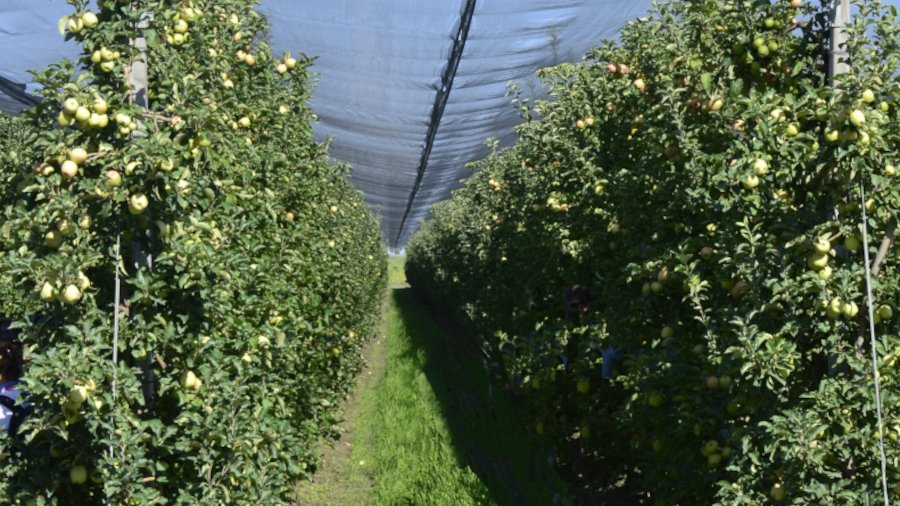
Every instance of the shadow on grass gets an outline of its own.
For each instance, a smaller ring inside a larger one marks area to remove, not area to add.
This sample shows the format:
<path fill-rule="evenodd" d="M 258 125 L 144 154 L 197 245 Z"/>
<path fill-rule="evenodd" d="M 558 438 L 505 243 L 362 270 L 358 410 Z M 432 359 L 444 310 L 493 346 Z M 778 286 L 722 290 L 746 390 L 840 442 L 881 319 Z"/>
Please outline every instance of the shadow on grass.
<path fill-rule="evenodd" d="M 424 354 L 426 366 L 424 372 L 437 398 L 451 434 L 453 446 L 460 462 L 470 467 L 489 490 L 494 501 L 500 505 L 540 505 L 567 504 L 568 493 L 565 485 L 551 466 L 546 452 L 541 449 L 539 440 L 526 429 L 513 400 L 506 392 L 498 389 L 491 390 L 479 349 L 473 339 L 447 324 L 444 318 L 429 316 L 431 309 L 417 299 L 409 288 L 393 290 L 395 303 L 410 340 L 410 354 Z"/>

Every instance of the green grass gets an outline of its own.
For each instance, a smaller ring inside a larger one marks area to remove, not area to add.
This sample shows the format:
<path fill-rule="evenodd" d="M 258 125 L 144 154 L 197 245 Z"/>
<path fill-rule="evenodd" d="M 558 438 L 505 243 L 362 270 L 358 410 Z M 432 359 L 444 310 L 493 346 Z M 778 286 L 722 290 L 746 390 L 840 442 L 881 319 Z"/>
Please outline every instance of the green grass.
<path fill-rule="evenodd" d="M 389 325 L 386 340 L 386 361 L 383 374 L 374 387 L 362 393 L 360 418 L 353 460 L 373 480 L 368 505 L 435 505 L 552 504 L 553 492 L 565 490 L 561 480 L 541 463 L 546 461 L 521 423 L 513 403 L 503 393 L 488 394 L 488 379 L 478 355 L 461 341 L 452 339 L 427 313 L 407 289 L 393 291 L 388 311 Z"/>
<path fill-rule="evenodd" d="M 405 286 L 407 282 L 404 269 L 406 257 L 399 255 L 391 255 L 388 260 L 388 278 L 389 286 L 394 287 Z"/>

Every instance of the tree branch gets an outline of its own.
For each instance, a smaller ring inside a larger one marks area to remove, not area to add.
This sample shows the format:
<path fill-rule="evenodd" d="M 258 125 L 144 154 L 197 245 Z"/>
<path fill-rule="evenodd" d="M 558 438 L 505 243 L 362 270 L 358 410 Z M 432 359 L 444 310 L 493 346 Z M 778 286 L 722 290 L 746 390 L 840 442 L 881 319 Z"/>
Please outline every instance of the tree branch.
<path fill-rule="evenodd" d="M 872 276 L 879 276 L 881 265 L 885 259 L 890 249 L 897 226 L 896 220 L 892 220 L 888 225 L 885 236 L 882 241 L 872 266 Z"/>

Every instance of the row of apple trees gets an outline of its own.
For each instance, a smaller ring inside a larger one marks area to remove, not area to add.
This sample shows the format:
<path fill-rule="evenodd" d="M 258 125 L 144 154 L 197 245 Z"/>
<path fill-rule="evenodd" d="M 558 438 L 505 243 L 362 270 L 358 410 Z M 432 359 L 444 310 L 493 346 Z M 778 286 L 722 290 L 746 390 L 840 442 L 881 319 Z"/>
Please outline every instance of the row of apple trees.
<path fill-rule="evenodd" d="M 504 377 L 524 400 L 533 429 L 556 447 L 559 459 L 599 489 L 625 472 L 629 486 L 653 504 L 863 504 L 882 495 L 870 329 L 874 325 L 882 397 L 889 486 L 900 484 L 900 403 L 895 363 L 900 355 L 900 329 L 895 311 L 900 295 L 900 264 L 895 233 L 900 206 L 898 98 L 898 27 L 895 9 L 876 1 L 858 2 L 846 47 L 851 68 L 832 88 L 827 78 L 829 7 L 797 1 L 672 1 L 624 27 L 619 42 L 599 45 L 582 62 L 541 71 L 553 99 L 521 106 L 526 121 L 518 128 L 518 144 L 477 163 L 475 176 L 447 202 L 440 204 L 408 247 L 411 285 L 436 300 L 444 300 L 478 329 Z M 864 249 L 869 253 L 874 297 L 866 300 Z"/>
<path fill-rule="evenodd" d="M 0 199 L 7 200 L 15 195 L 16 189 L 12 181 L 15 173 L 5 168 L 10 167 L 19 160 L 19 153 L 22 149 L 27 134 L 25 121 L 21 118 L 0 113 L 0 166 L 4 169 L 0 174 L 0 190 L 3 194 Z M 8 314 L 12 312 L 19 302 L 19 298 L 12 295 L 11 277 L 0 274 L 0 314 Z"/>
<path fill-rule="evenodd" d="M 33 408 L 16 441 L 4 444 L 0 503 L 13 504 L 287 504 L 297 480 L 315 472 L 317 440 L 335 433 L 336 407 L 362 364 L 360 345 L 372 333 L 385 280 L 385 258 L 376 220 L 347 180 L 347 167 L 328 164 L 325 146 L 312 141 L 309 58 L 275 53 L 264 39 L 268 25 L 250 0 L 70 0 L 75 12 L 60 22 L 60 31 L 84 50 L 76 62 L 63 61 L 35 74 L 44 101 L 22 121 L 24 135 L 11 132 L 3 142 L 14 145 L 18 155 L 2 158 L 3 195 L 0 234 L 2 284 L 13 288 L 3 296 L 20 326 L 29 359 L 22 388 Z M 143 60 L 147 63 L 147 91 L 138 88 Z"/>

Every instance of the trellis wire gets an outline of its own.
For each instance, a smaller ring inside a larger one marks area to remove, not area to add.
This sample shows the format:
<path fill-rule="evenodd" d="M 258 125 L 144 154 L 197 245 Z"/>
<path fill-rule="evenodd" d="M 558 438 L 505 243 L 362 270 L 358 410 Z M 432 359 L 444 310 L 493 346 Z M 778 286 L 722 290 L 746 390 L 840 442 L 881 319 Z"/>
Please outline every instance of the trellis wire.
<path fill-rule="evenodd" d="M 876 346 L 876 336 L 874 318 L 874 305 L 871 276 L 872 267 L 870 263 L 868 229 L 866 203 L 865 183 L 861 179 L 860 186 L 860 191 L 862 214 L 863 245 L 866 280 L 868 314 L 874 383 L 879 441 L 878 442 L 881 464 L 881 473 L 884 502 L 885 506 L 889 506 L 889 501 L 887 479 L 887 466 L 884 445 L 882 406 L 878 368 L 878 356 Z"/>

